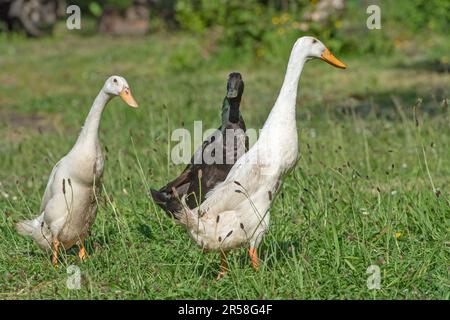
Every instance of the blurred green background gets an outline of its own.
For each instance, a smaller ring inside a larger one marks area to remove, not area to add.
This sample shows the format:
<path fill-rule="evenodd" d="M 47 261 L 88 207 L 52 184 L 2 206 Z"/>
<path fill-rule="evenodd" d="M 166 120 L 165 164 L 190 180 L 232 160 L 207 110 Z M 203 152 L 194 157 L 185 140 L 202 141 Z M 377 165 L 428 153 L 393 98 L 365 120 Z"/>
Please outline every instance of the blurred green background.
<path fill-rule="evenodd" d="M 105 0 L 101 1 L 81 0 L 70 1 L 60 0 L 41 0 L 39 1 L 58 3 L 60 8 L 54 8 L 60 20 L 66 17 L 65 6 L 75 4 L 81 8 L 83 23 L 83 34 L 95 33 L 105 16 L 117 16 L 115 23 L 121 18 L 131 24 L 139 19 L 146 21 L 145 32 L 152 34 L 160 32 L 174 32 L 185 31 L 208 39 L 217 45 L 217 51 L 221 51 L 225 48 L 237 48 L 259 59 L 269 59 L 281 50 L 289 50 L 292 42 L 301 32 L 313 34 L 327 43 L 338 53 L 367 54 L 388 54 L 397 49 L 405 46 L 412 40 L 425 42 L 417 46 L 430 47 L 430 34 L 445 36 L 450 26 L 450 3 L 445 0 L 402 0 L 398 1 L 362 0 L 226 0 Z M 372 4 L 381 6 L 382 22 L 382 29 L 373 32 L 364 26 L 368 15 L 365 9 Z M 441 58 L 449 49 L 445 40 L 442 46 L 433 46 L 436 52 L 428 52 L 435 58 Z M 6 3 L 17 0 L 1 0 Z M 134 7 L 137 13 L 130 13 Z M 92 20 L 93 25 L 84 20 Z M 133 34 L 132 29 L 127 34 Z"/>

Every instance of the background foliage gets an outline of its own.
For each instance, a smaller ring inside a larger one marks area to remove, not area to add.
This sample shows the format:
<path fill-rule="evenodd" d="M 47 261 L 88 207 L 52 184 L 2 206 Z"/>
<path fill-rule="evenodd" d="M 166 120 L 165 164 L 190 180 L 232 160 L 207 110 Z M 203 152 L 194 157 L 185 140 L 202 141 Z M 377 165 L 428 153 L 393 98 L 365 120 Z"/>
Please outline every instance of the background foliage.
<path fill-rule="evenodd" d="M 280 36 L 291 39 L 297 37 L 306 12 L 314 10 L 319 0 L 214 0 L 150 0 L 151 12 L 152 24 L 156 29 L 167 28 L 187 31 L 202 36 L 212 31 L 220 43 L 250 50 L 253 54 L 258 55 L 271 50 Z M 415 36 L 417 32 L 423 33 L 430 32 L 445 34 L 450 27 L 450 2 L 445 0 L 427 1 L 428 0 L 392 1 L 347 0 L 346 8 L 342 15 L 332 14 L 325 24 L 311 23 L 308 31 L 327 42 L 332 44 L 336 52 L 371 53 L 389 53 L 395 47 L 398 37 L 407 39 Z M 383 29 L 377 33 L 369 32 L 363 25 L 367 16 L 364 9 L 370 4 L 382 5 L 382 17 Z M 78 0 L 71 1 L 86 8 L 95 6 L 100 8 L 113 7 L 123 9 L 132 4 L 132 0 L 106 0 L 102 1 Z M 392 34 L 392 28 L 398 31 Z"/>

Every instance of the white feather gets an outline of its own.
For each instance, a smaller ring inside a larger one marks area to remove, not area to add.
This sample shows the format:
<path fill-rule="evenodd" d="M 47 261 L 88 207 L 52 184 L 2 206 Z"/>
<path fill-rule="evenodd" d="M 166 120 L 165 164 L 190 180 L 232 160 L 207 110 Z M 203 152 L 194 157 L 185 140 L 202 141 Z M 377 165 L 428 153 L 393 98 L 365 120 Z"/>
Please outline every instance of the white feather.
<path fill-rule="evenodd" d="M 186 206 L 177 215 L 180 223 L 186 226 L 193 240 L 205 250 L 220 250 L 227 251 L 236 247 L 248 244 L 252 247 L 257 247 L 269 226 L 269 209 L 281 185 L 283 177 L 294 167 L 298 156 L 298 139 L 296 123 L 296 108 L 297 88 L 301 72 L 306 61 L 312 56 L 317 57 L 326 49 L 321 42 L 310 37 L 305 37 L 298 39 L 292 50 L 283 84 L 276 102 L 265 123 L 258 140 L 252 148 L 235 163 L 224 182 L 219 184 L 207 194 L 204 202 L 198 207 L 191 210 Z"/>

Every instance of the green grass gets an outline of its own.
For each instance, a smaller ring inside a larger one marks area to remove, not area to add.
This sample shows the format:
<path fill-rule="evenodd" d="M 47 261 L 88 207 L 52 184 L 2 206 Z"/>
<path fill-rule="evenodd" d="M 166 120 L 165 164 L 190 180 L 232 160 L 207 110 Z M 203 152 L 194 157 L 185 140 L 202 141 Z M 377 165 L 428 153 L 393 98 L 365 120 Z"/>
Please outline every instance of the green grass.
<path fill-rule="evenodd" d="M 262 270 L 254 272 L 244 248 L 229 255 L 230 273 L 218 283 L 213 283 L 219 267 L 218 254 L 202 254 L 182 228 L 174 224 L 147 196 L 149 186 L 159 187 L 179 173 L 183 167 L 167 163 L 168 133 L 181 126 L 192 129 L 194 120 L 203 120 L 205 128 L 218 127 L 220 108 L 228 72 L 238 70 L 243 74 L 245 85 L 242 112 L 249 128 L 261 128 L 276 97 L 284 75 L 288 51 L 275 60 L 250 62 L 239 54 L 218 57 L 204 49 L 204 42 L 185 35 L 165 35 L 131 39 L 67 36 L 38 40 L 0 38 L 0 299 L 70 298 L 123 299 L 224 298 L 261 299 L 443 299 L 449 298 L 450 129 L 450 111 L 440 103 L 449 93 L 449 75 L 433 69 L 426 59 L 425 49 L 406 55 L 399 52 L 387 57 L 339 57 L 350 66 L 344 72 L 317 61 L 308 63 L 302 77 L 298 102 L 298 124 L 300 139 L 300 160 L 273 205 L 270 230 L 259 249 Z M 107 76 L 117 73 L 126 77 L 141 108 L 133 111 L 115 98 L 105 110 L 101 126 L 101 138 L 107 159 L 97 219 L 87 243 L 90 259 L 80 264 L 74 249 L 62 255 L 62 264 L 56 269 L 52 267 L 49 256 L 38 249 L 32 241 L 16 234 L 13 222 L 36 215 L 51 168 L 72 146 L 92 102 Z M 84 281 L 81 290 L 67 290 L 67 265 L 79 265 Z M 368 290 L 366 269 L 373 263 L 381 268 L 381 290 Z M 412 106 L 419 96 L 424 100 L 417 113 L 417 127 Z"/>

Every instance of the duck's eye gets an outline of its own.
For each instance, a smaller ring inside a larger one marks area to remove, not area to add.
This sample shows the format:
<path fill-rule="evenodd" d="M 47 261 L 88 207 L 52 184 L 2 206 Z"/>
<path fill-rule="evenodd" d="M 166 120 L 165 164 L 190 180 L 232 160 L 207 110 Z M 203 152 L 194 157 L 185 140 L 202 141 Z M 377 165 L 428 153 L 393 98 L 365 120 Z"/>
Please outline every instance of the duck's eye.
<path fill-rule="evenodd" d="M 117 84 L 118 82 L 116 78 L 113 78 L 113 82 Z"/>
<path fill-rule="evenodd" d="M 315 39 L 314 39 L 312 40 L 312 44 L 314 44 L 318 41 Z"/>

